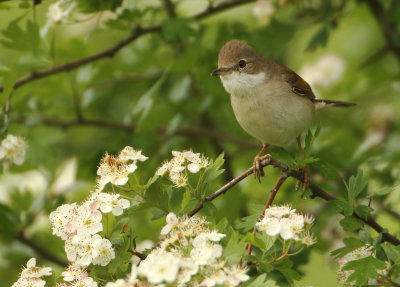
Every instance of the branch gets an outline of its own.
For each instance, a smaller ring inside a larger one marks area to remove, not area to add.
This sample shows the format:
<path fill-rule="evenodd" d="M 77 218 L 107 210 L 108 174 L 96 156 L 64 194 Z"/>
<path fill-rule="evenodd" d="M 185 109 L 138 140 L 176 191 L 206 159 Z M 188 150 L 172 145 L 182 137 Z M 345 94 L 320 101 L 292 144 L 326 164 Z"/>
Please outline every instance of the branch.
<path fill-rule="evenodd" d="M 385 11 L 384 8 L 379 0 L 366 0 L 366 2 L 369 7 L 372 14 L 373 14 L 382 30 L 387 42 L 387 49 L 388 49 L 395 53 L 396 57 L 400 60 L 400 47 L 396 43 L 398 40 L 398 32 L 395 23 L 390 22 L 390 18 Z M 393 1 L 394 4 L 397 1 Z"/>
<path fill-rule="evenodd" d="M 115 45 L 107 49 L 93 55 L 50 68 L 39 71 L 33 71 L 29 74 L 17 80 L 13 88 L 16 89 L 30 82 L 63 72 L 67 72 L 73 70 L 89 63 L 91 63 L 107 57 L 112 57 L 124 47 L 143 35 L 161 31 L 163 25 L 156 25 L 145 27 L 137 27 L 132 34 Z M 217 6 L 211 6 L 206 10 L 192 17 L 198 20 L 224 10 L 230 8 L 252 2 L 254 0 L 231 0 L 233 1 L 225 2 Z M 5 86 L 0 86 L 0 92 L 3 92 Z"/>
<path fill-rule="evenodd" d="M 68 263 L 62 259 L 59 258 L 54 255 L 50 252 L 49 252 L 41 246 L 30 240 L 31 239 L 26 238 L 22 231 L 18 233 L 13 236 L 19 241 L 33 249 L 37 254 L 39 256 L 44 259 L 52 262 L 64 267 L 68 265 Z"/>
<path fill-rule="evenodd" d="M 281 186 L 288 177 L 287 172 L 283 171 L 282 172 L 277 182 L 272 190 L 271 189 L 270 195 L 261 213 L 257 220 L 257 222 L 261 221 L 264 217 L 265 216 L 265 212 L 271 205 L 275 197 Z M 251 255 L 252 249 L 252 244 L 248 242 L 247 246 L 247 250 L 246 255 Z M 255 225 L 252 232 L 253 236 L 256 236 L 257 230 L 257 229 L 256 225 Z"/>
<path fill-rule="evenodd" d="M 62 127 L 60 128 L 67 129 L 80 126 L 87 126 L 103 128 L 108 128 L 116 130 L 120 130 L 131 133 L 136 129 L 136 125 L 132 124 L 127 124 L 109 121 L 98 119 L 89 119 L 82 117 L 81 119 L 69 120 L 61 120 L 53 118 L 41 117 L 40 120 L 44 125 Z M 182 127 L 177 129 L 174 133 L 175 135 L 194 136 L 203 136 L 219 140 L 233 143 L 247 149 L 257 148 L 260 146 L 255 141 L 249 140 L 242 138 L 237 137 L 218 131 L 199 126 L 193 127 Z M 167 128 L 165 127 L 159 127 L 157 131 L 161 134 L 166 134 Z M 17 118 L 16 121 L 22 124 L 25 120 L 25 118 Z"/>
<path fill-rule="evenodd" d="M 253 167 L 251 167 L 235 178 L 218 190 L 209 196 L 203 199 L 203 200 L 200 204 L 186 215 L 190 217 L 196 214 L 200 210 L 202 209 L 204 203 L 208 202 L 213 200 L 219 196 L 225 193 L 239 182 L 254 172 Z M 304 181 L 302 172 L 298 170 L 292 170 L 284 163 L 273 158 L 270 155 L 262 156 L 261 167 L 270 166 L 281 169 L 281 171 L 286 173 L 288 177 L 292 177 L 299 180 L 303 182 Z M 328 201 L 332 200 L 336 200 L 337 198 L 330 194 L 326 192 L 316 185 L 310 182 L 309 188 L 312 192 L 312 197 L 319 197 Z M 374 219 L 370 217 L 365 220 L 354 213 L 353 216 L 359 219 L 379 233 L 380 233 L 385 229 L 377 223 Z M 394 236 L 387 232 L 382 233 L 382 242 L 388 241 L 394 245 L 400 245 L 400 240 Z"/>

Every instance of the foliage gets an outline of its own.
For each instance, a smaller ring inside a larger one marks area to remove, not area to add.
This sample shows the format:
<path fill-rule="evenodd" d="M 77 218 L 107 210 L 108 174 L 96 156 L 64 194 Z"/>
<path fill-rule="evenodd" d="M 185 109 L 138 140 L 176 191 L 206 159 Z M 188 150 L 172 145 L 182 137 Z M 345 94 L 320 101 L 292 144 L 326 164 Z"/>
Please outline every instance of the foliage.
<path fill-rule="evenodd" d="M 6 287 L 16 282 L 23 264 L 22 280 L 46 280 L 48 287 L 64 281 L 66 272 L 81 272 L 87 285 L 140 280 L 149 286 L 162 282 L 175 287 L 173 280 L 185 273 L 194 285 L 216 286 L 221 283 L 245 286 L 309 286 L 367 285 L 400 286 L 398 223 L 400 208 L 400 135 L 398 129 L 400 54 L 399 0 L 336 1 L 242 0 L 201 1 L 179 0 L 24 1 L 0 1 L 0 77 L 1 135 L 0 156 L 2 171 L 0 182 L 0 273 Z M 324 109 L 319 113 L 315 127 L 303 134 L 303 156 L 299 155 L 295 141 L 285 148 L 272 147 L 270 153 L 277 162 L 267 164 L 261 184 L 251 176 L 240 182 L 228 183 L 247 169 L 261 146 L 241 129 L 233 115 L 228 96 L 219 80 L 209 75 L 217 66 L 218 51 L 225 42 L 234 38 L 245 40 L 261 54 L 298 72 L 312 87 L 317 97 L 358 103 L 356 107 L 345 109 Z M 301 166 L 308 166 L 312 184 L 303 196 L 294 189 L 296 173 Z M 266 212 L 262 212 L 272 188 L 283 170 L 289 175 Z M 70 212 L 67 222 L 74 221 L 65 232 L 55 231 L 57 215 L 64 214 L 62 207 Z M 170 272 L 157 278 L 147 275 L 146 266 L 157 264 Z M 198 222 L 190 234 L 178 229 L 191 220 Z M 279 217 L 270 214 L 278 206 L 293 209 Z M 75 270 L 66 269 L 67 262 L 77 262 L 82 266 Z M 87 258 L 78 246 L 94 248 Z M 52 276 L 47 276 L 49 268 L 35 269 L 35 265 L 52 267 Z M 323 269 L 327 259 L 332 262 L 333 270 Z M 316 218 L 311 224 L 303 223 L 311 218 Z M 90 218 L 93 226 L 86 226 Z"/>

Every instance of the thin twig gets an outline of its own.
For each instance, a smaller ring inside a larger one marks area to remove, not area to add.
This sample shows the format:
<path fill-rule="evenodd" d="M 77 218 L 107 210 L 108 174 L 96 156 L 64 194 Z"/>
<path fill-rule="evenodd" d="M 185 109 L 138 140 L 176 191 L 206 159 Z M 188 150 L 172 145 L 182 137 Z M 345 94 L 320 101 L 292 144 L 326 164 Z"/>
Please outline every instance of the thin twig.
<path fill-rule="evenodd" d="M 61 259 L 42 247 L 42 245 L 37 244 L 24 236 L 23 232 L 19 232 L 14 235 L 15 238 L 22 243 L 28 246 L 36 252 L 38 256 L 44 259 L 64 267 L 67 266 L 68 263 L 62 259 Z"/>
<path fill-rule="evenodd" d="M 187 214 L 188 216 L 192 216 L 202 209 L 203 203 L 211 201 L 225 193 L 239 182 L 254 172 L 253 167 L 251 167 L 235 178 L 218 190 L 209 196 L 203 199 L 203 200 L 200 204 Z M 270 165 L 276 168 L 280 169 L 286 173 L 288 177 L 292 177 L 302 181 L 304 181 L 303 174 L 300 170 L 292 170 L 284 163 L 273 158 L 268 155 L 262 157 L 260 164 L 261 168 Z M 316 185 L 311 182 L 310 181 L 309 188 L 312 192 L 312 198 L 319 197 L 328 201 L 337 199 L 336 197 L 326 192 Z M 353 216 L 359 219 L 379 233 L 383 232 L 384 228 L 376 222 L 373 218 L 369 217 L 366 219 L 361 218 L 354 213 Z M 396 246 L 400 244 L 400 240 L 394 236 L 387 232 L 382 233 L 382 242 L 389 242 Z"/>
<path fill-rule="evenodd" d="M 136 125 L 132 124 L 126 124 L 104 120 L 98 119 L 90 119 L 83 117 L 79 120 L 59 120 L 59 119 L 44 117 L 44 116 L 40 118 L 42 124 L 52 126 L 56 126 L 65 129 L 82 126 L 87 126 L 103 128 L 108 128 L 116 130 L 120 130 L 131 133 L 136 129 Z M 175 135 L 194 136 L 201 136 L 215 139 L 233 143 L 247 149 L 252 149 L 260 146 L 254 141 L 246 139 L 235 137 L 217 130 L 213 130 L 208 128 L 199 126 L 193 127 L 182 127 L 177 129 L 174 133 Z M 165 134 L 168 128 L 164 127 L 159 127 L 157 131 L 161 134 Z M 16 118 L 15 121 L 22 123 L 25 121 L 25 118 Z"/>
<path fill-rule="evenodd" d="M 145 27 L 137 27 L 133 33 L 115 45 L 96 54 L 50 68 L 39 71 L 33 71 L 29 74 L 17 80 L 13 88 L 16 89 L 30 82 L 60 73 L 67 72 L 80 67 L 89 63 L 91 63 L 104 58 L 112 57 L 123 48 L 141 36 L 152 33 L 160 32 L 162 28 L 161 24 Z M 232 0 L 234 1 L 225 2 L 215 7 L 211 6 L 206 10 L 192 17 L 198 20 L 227 9 L 230 8 L 252 2 L 254 0 Z M 4 86 L 0 86 L 0 92 L 4 91 Z"/>
<path fill-rule="evenodd" d="M 271 205 L 277 193 L 284 182 L 288 177 L 287 171 L 283 171 L 274 187 L 271 191 L 267 201 L 260 215 L 257 220 L 257 222 L 261 221 L 264 218 L 266 209 L 268 209 Z M 247 251 L 246 254 L 250 256 L 252 249 L 252 244 L 248 243 L 246 249 L 247 247 Z M 255 224 L 252 234 L 255 236 L 257 232 L 257 228 Z"/>
<path fill-rule="evenodd" d="M 168 15 L 170 18 L 174 18 L 176 17 L 176 13 L 174 7 L 174 6 L 170 0 L 164 0 L 164 5 L 167 11 Z"/>
<path fill-rule="evenodd" d="M 391 21 L 389 15 L 388 16 L 380 0 L 366 0 L 366 2 L 369 7 L 372 14 L 373 14 L 382 30 L 383 33 L 386 39 L 388 49 L 389 49 L 395 54 L 398 59 L 400 59 L 400 47 L 396 44 L 398 40 L 398 34 L 397 27 L 395 22 Z M 392 5 L 397 2 L 393 1 Z M 393 9 L 389 9 L 390 12 Z"/>

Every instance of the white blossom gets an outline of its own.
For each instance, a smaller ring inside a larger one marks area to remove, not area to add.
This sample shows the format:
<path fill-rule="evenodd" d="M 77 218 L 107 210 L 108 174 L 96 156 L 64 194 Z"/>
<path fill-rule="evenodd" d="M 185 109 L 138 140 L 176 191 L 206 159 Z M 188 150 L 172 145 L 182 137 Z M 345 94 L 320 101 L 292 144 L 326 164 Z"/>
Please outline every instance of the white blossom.
<path fill-rule="evenodd" d="M 248 270 L 245 268 L 241 268 L 241 267 L 237 265 L 233 265 L 229 267 L 225 267 L 224 270 L 227 275 L 227 280 L 231 285 L 236 286 L 237 286 L 242 282 L 248 281 L 251 278 L 246 273 Z"/>
<path fill-rule="evenodd" d="M 69 282 L 77 280 L 81 280 L 87 277 L 88 277 L 88 275 L 85 268 L 83 266 L 72 264 L 74 265 L 69 265 L 66 270 L 62 272 L 63 279 L 64 281 Z"/>
<path fill-rule="evenodd" d="M 22 270 L 21 275 L 21 277 L 26 278 L 39 278 L 45 276 L 49 276 L 53 273 L 51 273 L 52 268 L 48 267 L 40 267 L 36 266 L 36 259 L 34 258 L 32 258 L 28 260 L 26 268 Z"/>
<path fill-rule="evenodd" d="M 3 159 L 6 167 L 11 163 L 15 163 L 16 165 L 20 165 L 24 162 L 26 153 L 27 144 L 24 140 L 23 138 L 9 134 L 8 134 L 6 138 L 2 140 L 0 147 L 0 159 Z"/>
<path fill-rule="evenodd" d="M 44 276 L 49 276 L 53 273 L 50 272 L 53 270 L 49 267 L 42 267 L 36 266 L 36 258 L 32 258 L 28 260 L 26 268 L 23 269 L 21 273 L 20 278 L 11 286 L 14 287 L 44 287 L 46 282 L 45 281 L 40 278 Z"/>
<path fill-rule="evenodd" d="M 206 278 L 201 282 L 200 286 L 212 287 L 218 285 L 225 283 L 225 282 L 227 278 L 225 272 L 222 270 L 218 270 L 217 272 L 210 276 Z"/>
<path fill-rule="evenodd" d="M 115 258 L 115 253 L 111 243 L 108 239 L 101 238 L 100 236 L 97 237 L 93 239 L 92 238 L 94 246 L 93 257 L 94 257 L 92 263 L 96 265 L 106 266 L 111 260 Z"/>
<path fill-rule="evenodd" d="M 65 241 L 70 235 L 75 233 L 76 229 L 76 225 L 74 223 L 75 217 L 76 219 L 77 211 L 78 207 L 76 203 L 71 204 L 65 204 L 60 206 L 54 211 L 50 213 L 50 219 L 52 226 L 53 234 L 58 236 Z"/>
<path fill-rule="evenodd" d="M 318 87 L 318 86 L 327 88 L 337 83 L 341 78 L 344 72 L 345 68 L 345 63 L 343 59 L 339 56 L 335 54 L 326 54 L 320 58 L 313 64 L 308 64 L 304 65 L 299 74 L 312 86 Z"/>
<path fill-rule="evenodd" d="M 121 194 L 115 194 L 103 193 L 105 192 L 98 194 L 97 200 L 99 201 L 100 205 L 100 209 L 103 213 L 107 213 L 112 212 L 113 216 L 118 216 L 122 214 L 124 209 L 128 208 L 130 205 L 129 201 L 126 199 L 119 199 L 120 195 Z"/>
<path fill-rule="evenodd" d="M 61 0 L 49 6 L 47 13 L 47 18 L 53 23 L 63 23 L 67 22 L 69 15 L 73 9 L 77 6 L 76 2 L 71 3 L 67 8 L 63 7 L 64 4 L 65 6 L 66 1 L 62 0 Z"/>
<path fill-rule="evenodd" d="M 266 25 L 265 26 L 269 24 L 272 18 L 272 16 L 275 12 L 275 8 L 271 0 L 258 0 L 255 5 L 253 9 L 253 13 L 262 25 Z"/>
<path fill-rule="evenodd" d="M 147 256 L 146 259 L 141 262 L 138 268 L 138 273 L 146 277 L 150 283 L 157 284 L 165 281 L 169 283 L 173 282 L 176 278 L 178 273 L 179 267 L 179 259 L 175 257 L 170 253 L 166 252 L 161 252 L 157 255 L 152 253 Z"/>
<path fill-rule="evenodd" d="M 77 212 L 76 221 L 75 219 L 76 225 L 77 233 L 84 233 L 95 234 L 102 231 L 103 230 L 103 226 L 101 222 L 102 218 L 102 217 L 101 213 L 97 210 L 92 210 L 90 207 L 90 202 L 86 202 L 86 204 L 84 204 L 78 207 Z"/>
<path fill-rule="evenodd" d="M 187 179 L 186 170 L 191 173 L 195 173 L 199 172 L 202 168 L 206 168 L 209 164 L 209 160 L 199 153 L 195 153 L 191 151 L 182 151 L 184 152 L 176 151 L 172 151 L 173 158 L 169 161 L 164 162 L 156 171 L 156 175 L 163 176 L 168 175 L 170 180 L 173 182 L 176 187 L 182 187 L 187 185 Z"/>
<path fill-rule="evenodd" d="M 98 189 L 101 190 L 106 184 L 110 182 L 115 185 L 125 185 L 128 180 L 128 175 L 134 172 L 137 168 L 136 161 L 144 161 L 148 158 L 140 153 L 142 151 L 136 151 L 131 147 L 127 146 L 120 152 L 118 156 L 106 154 L 104 156 L 101 160 L 97 171 L 97 175 L 99 175 L 98 182 Z"/>

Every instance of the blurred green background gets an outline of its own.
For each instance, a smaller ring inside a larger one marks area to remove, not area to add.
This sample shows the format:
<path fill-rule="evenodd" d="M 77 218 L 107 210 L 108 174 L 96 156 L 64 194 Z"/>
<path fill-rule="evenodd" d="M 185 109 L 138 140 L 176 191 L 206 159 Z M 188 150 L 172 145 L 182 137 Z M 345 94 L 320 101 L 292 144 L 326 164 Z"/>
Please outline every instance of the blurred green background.
<path fill-rule="evenodd" d="M 217 66 L 218 51 L 225 42 L 233 38 L 245 40 L 261 54 L 291 68 L 310 82 L 318 98 L 356 102 L 356 107 L 348 109 L 327 109 L 320 112 L 316 126 L 321 125 L 321 133 L 314 143 L 312 153 L 328 166 L 330 173 L 324 173 L 320 166 L 311 167 L 312 180 L 329 192 L 338 196 L 345 194 L 344 180 L 361 168 L 370 180 L 367 193 L 372 194 L 388 187 L 395 187 L 399 184 L 400 137 L 398 111 L 400 107 L 400 6 L 398 0 L 276 1 L 233 1 L 234 5 L 198 19 L 192 16 L 207 10 L 208 1 L 194 0 L 162 1 L 104 1 L 103 6 L 93 0 L 81 1 L 64 23 L 51 24 L 46 16 L 51 0 L 34 5 L 32 1 L 0 1 L 0 84 L 8 88 L 18 79 L 32 72 L 46 69 L 98 53 L 115 45 L 142 27 L 161 25 L 161 30 L 141 36 L 111 57 L 106 57 L 74 69 L 30 82 L 13 91 L 8 121 L 3 123 L 3 132 L 23 136 L 29 144 L 26 161 L 22 166 L 14 166 L 0 178 L 0 200 L 3 208 L 11 208 L 16 216 L 11 234 L 0 234 L 0 276 L 7 287 L 15 281 L 22 265 L 31 256 L 40 258 L 60 272 L 62 268 L 49 254 L 65 262 L 62 241 L 51 234 L 47 215 L 60 204 L 82 199 L 93 189 L 98 162 L 105 151 L 116 153 L 127 145 L 142 150 L 149 160 L 140 164 L 137 172 L 144 178 L 150 177 L 163 160 L 168 159 L 172 150 L 192 149 L 211 158 L 225 152 L 225 172 L 212 189 L 216 189 L 250 166 L 261 145 L 242 130 L 232 112 L 229 96 L 218 79 L 209 75 Z M 291 202 L 296 209 L 313 214 L 316 218 L 315 233 L 318 237 L 318 243 L 294 259 L 305 276 L 294 286 L 340 286 L 336 281 L 336 266 L 328 251 L 339 247 L 345 234 L 338 223 L 342 216 L 336 214 L 330 205 L 319 199 L 303 199 L 294 190 L 295 180 L 286 181 L 275 203 Z M 227 217 L 233 225 L 248 214 L 253 204 L 263 204 L 279 173 L 269 166 L 261 185 L 251 176 L 213 203 L 217 205 L 216 219 Z M 371 202 L 376 220 L 394 234 L 399 231 L 400 189 L 394 188 L 391 193 L 376 198 Z M 151 221 L 151 211 L 137 212 L 132 224 L 139 242 L 148 239 L 156 242 L 162 219 Z M 294 141 L 285 151 L 297 156 L 297 147 Z M 280 149 L 272 147 L 272 154 L 278 158 L 286 154 Z M 1 105 L 5 105 L 8 94 L 2 93 Z M 214 6 L 222 5 L 229 1 L 214 1 Z"/>

